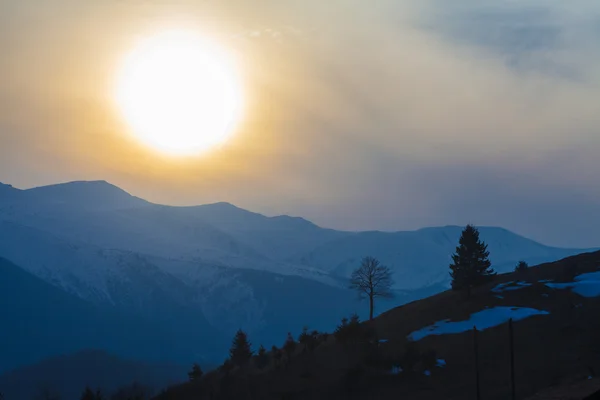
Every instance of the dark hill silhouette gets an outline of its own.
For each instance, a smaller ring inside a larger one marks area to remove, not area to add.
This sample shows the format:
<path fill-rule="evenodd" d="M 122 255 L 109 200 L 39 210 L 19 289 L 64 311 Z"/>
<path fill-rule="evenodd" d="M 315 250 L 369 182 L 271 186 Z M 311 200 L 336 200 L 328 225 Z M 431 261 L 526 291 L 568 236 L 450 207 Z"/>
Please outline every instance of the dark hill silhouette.
<path fill-rule="evenodd" d="M 201 361 L 194 352 L 190 352 L 190 344 L 181 341 L 182 337 L 174 334 L 168 325 L 133 314 L 107 307 L 100 307 L 87 302 L 39 279 L 6 260 L 0 257 L 0 320 L 2 324 L 0 331 L 0 373 L 10 368 L 31 364 L 44 358 L 91 348 L 104 349 L 128 358 L 141 359 L 187 359 L 190 361 Z M 189 341 L 193 338 L 201 342 L 204 334 L 219 338 L 208 330 L 199 332 L 195 328 L 189 332 Z"/>
<path fill-rule="evenodd" d="M 20 368 L 4 374 L 0 376 L 0 387 L 5 399 L 32 399 L 44 392 L 59 394 L 61 399 L 78 399 L 81 393 L 85 387 L 100 388 L 104 393 L 109 395 L 120 388 L 129 386 L 134 383 L 144 387 L 151 393 L 157 393 L 159 388 L 179 382 L 185 381 L 188 368 L 181 366 L 169 364 L 145 363 L 122 359 L 105 352 L 96 350 L 84 350 L 77 353 L 49 358 L 30 366 Z"/>
<path fill-rule="evenodd" d="M 600 372 L 600 252 L 593 252 L 530 268 L 526 271 L 499 275 L 493 282 L 476 288 L 469 300 L 460 292 L 449 291 L 393 309 L 379 316 L 371 323 L 361 324 L 366 333 L 370 329 L 379 342 L 379 357 L 399 354 L 401 365 L 414 365 L 414 371 L 394 374 L 392 369 L 373 362 L 373 344 L 342 344 L 333 340 L 323 342 L 312 352 L 297 351 L 286 364 L 274 364 L 260 371 L 253 364 L 227 372 L 223 368 L 206 376 L 204 386 L 186 384 L 172 388 L 157 399 L 207 399 L 216 394 L 222 399 L 354 399 L 460 399 L 475 398 L 473 338 L 471 326 L 479 326 L 479 356 L 482 399 L 510 399 L 510 362 L 508 318 L 497 318 L 505 314 L 514 316 L 515 368 L 517 399 L 526 398 L 549 386 L 559 386 L 563 383 L 585 380 Z M 439 327 L 463 327 L 455 333 L 416 335 L 435 324 Z M 417 354 L 417 364 L 407 364 L 407 354 Z M 520 310 L 533 310 L 530 317 L 518 318 Z M 416 340 L 411 344 L 406 340 L 410 335 Z M 407 352 L 414 347 L 417 353 Z"/>

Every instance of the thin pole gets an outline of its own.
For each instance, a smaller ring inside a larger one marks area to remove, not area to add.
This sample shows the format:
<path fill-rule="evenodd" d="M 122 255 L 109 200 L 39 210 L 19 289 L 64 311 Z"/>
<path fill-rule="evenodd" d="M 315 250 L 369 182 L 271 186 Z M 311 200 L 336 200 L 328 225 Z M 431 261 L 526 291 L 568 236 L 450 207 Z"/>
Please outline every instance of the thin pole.
<path fill-rule="evenodd" d="M 511 390 L 511 396 L 512 400 L 516 400 L 515 372 L 514 349 L 514 339 L 513 322 L 512 317 L 509 321 L 509 330 L 510 352 L 510 368 Z"/>
<path fill-rule="evenodd" d="M 478 345 L 477 334 L 478 332 L 476 326 L 474 326 L 473 329 L 474 352 L 475 359 L 476 385 L 476 398 L 477 400 L 481 400 L 480 387 L 479 361 L 478 350 Z"/>

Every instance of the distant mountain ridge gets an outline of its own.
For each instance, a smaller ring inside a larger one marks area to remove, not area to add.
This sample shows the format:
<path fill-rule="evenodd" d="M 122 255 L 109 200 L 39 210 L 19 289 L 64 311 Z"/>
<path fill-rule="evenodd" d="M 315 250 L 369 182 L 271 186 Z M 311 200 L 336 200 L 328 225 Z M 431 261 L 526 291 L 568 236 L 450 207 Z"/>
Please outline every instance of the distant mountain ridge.
<path fill-rule="evenodd" d="M 142 206 L 151 203 L 131 195 L 123 190 L 105 181 L 75 181 L 66 183 L 36 187 L 29 189 L 18 189 L 10 185 L 0 183 L 0 205 L 18 202 L 22 205 L 49 206 L 60 206 L 68 205 L 87 208 L 93 210 L 110 209 L 129 208 Z M 6 196 L 10 193 L 10 197 Z"/>
<path fill-rule="evenodd" d="M 268 271 L 280 274 L 307 277 L 329 283 L 347 277 L 365 255 L 373 255 L 392 268 L 396 275 L 397 289 L 412 290 L 434 285 L 447 285 L 448 277 L 446 268 L 462 228 L 457 226 L 433 227 L 414 231 L 382 232 L 378 231 L 346 232 L 322 228 L 305 219 L 286 216 L 268 217 L 242 209 L 225 202 L 198 206 L 176 207 L 153 204 L 132 195 L 105 181 L 78 181 L 24 190 L 11 188 L 8 195 L 0 191 L 0 220 L 48 233 L 65 241 L 107 249 L 118 249 L 155 257 L 228 267 Z M 501 228 L 480 227 L 482 238 L 488 243 L 492 261 L 498 271 L 507 272 L 520 260 L 535 263 L 551 261 L 593 249 L 565 249 L 545 246 Z"/>
<path fill-rule="evenodd" d="M 331 329 L 340 318 L 352 312 L 364 313 L 364 306 L 356 302 L 356 295 L 346 288 L 349 274 L 366 254 L 376 257 L 393 269 L 397 299 L 375 305 L 377 314 L 396 305 L 442 291 L 449 283 L 448 266 L 462 227 L 452 226 L 400 232 L 345 232 L 322 228 L 305 219 L 286 216 L 268 217 L 224 203 L 185 207 L 176 207 L 154 204 L 134 196 L 104 181 L 84 182 L 80 181 L 25 190 L 0 184 L 0 255 L 37 278 L 94 307 L 138 316 L 160 326 L 168 325 L 179 342 L 191 340 L 185 330 L 191 325 L 194 335 L 205 337 L 205 343 L 195 342 L 193 354 L 187 357 L 179 352 L 174 361 L 189 362 L 196 357 L 214 357 L 224 353 L 230 337 L 241 326 L 266 346 L 283 341 L 287 332 L 299 332 L 305 324 L 315 329 Z M 481 237 L 488 243 L 494 267 L 501 272 L 511 271 L 519 259 L 534 264 L 556 260 L 588 250 L 547 247 L 501 228 L 481 227 Z"/>

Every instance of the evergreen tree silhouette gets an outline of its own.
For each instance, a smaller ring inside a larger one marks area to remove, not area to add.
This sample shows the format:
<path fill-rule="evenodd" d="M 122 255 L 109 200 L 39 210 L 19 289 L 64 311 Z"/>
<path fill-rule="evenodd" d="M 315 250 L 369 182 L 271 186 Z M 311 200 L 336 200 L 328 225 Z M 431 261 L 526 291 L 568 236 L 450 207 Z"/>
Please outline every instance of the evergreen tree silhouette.
<path fill-rule="evenodd" d="M 523 272 L 527 271 L 529 267 L 527 263 L 524 261 L 519 261 L 516 267 L 515 268 L 515 272 Z"/>
<path fill-rule="evenodd" d="M 91 388 L 90 387 L 86 387 L 83 392 L 81 396 L 80 400 L 95 400 L 95 395 Z"/>
<path fill-rule="evenodd" d="M 203 372 L 199 364 L 195 363 L 192 368 L 190 372 L 188 372 L 189 381 L 192 382 L 196 382 L 200 380 L 203 375 Z"/>
<path fill-rule="evenodd" d="M 287 354 L 288 358 L 291 356 L 296 348 L 296 343 L 291 333 L 288 333 L 286 340 L 283 347 L 284 352 Z"/>
<path fill-rule="evenodd" d="M 319 332 L 315 330 L 309 333 L 308 327 L 305 326 L 301 334 L 299 335 L 298 342 L 303 345 L 306 350 L 310 352 L 314 350 L 318 344 L 318 340 Z"/>
<path fill-rule="evenodd" d="M 251 345 L 245 332 L 239 329 L 234 337 L 230 351 L 230 359 L 234 365 L 241 366 L 245 364 L 249 361 L 252 356 Z"/>
<path fill-rule="evenodd" d="M 450 266 L 451 271 L 452 285 L 452 290 L 465 290 L 469 298 L 472 288 L 487 281 L 496 274 L 492 268 L 487 249 L 487 245 L 479 239 L 479 232 L 473 225 L 467 225 L 463 231 L 459 240 L 459 246 L 456 247 L 456 251 L 452 258 L 453 262 Z"/>
<path fill-rule="evenodd" d="M 86 386 L 81 396 L 80 400 L 104 400 L 104 398 L 100 390 L 101 389 L 97 389 L 95 393 L 89 386 Z"/>
<path fill-rule="evenodd" d="M 259 349 L 257 354 L 256 365 L 259 369 L 263 369 L 264 368 L 268 365 L 269 359 L 267 352 L 263 345 L 260 345 Z"/>

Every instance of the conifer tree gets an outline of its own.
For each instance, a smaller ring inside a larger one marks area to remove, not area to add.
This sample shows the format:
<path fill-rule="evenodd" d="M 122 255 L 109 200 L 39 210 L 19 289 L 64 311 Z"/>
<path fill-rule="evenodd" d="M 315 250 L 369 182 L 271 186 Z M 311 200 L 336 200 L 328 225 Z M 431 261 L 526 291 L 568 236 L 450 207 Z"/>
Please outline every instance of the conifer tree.
<path fill-rule="evenodd" d="M 306 350 L 312 351 L 316 348 L 318 341 L 319 332 L 315 330 L 309 333 L 308 327 L 305 326 L 301 334 L 299 335 L 298 342 L 303 345 Z"/>
<path fill-rule="evenodd" d="M 286 341 L 283 346 L 283 349 L 289 358 L 293 353 L 296 348 L 296 343 L 291 333 L 288 333 Z"/>
<path fill-rule="evenodd" d="M 334 336 L 338 342 L 345 344 L 346 343 L 358 343 L 362 341 L 367 339 L 367 330 L 361 325 L 359 316 L 355 313 L 351 315 L 350 319 L 346 318 L 343 318 L 341 323 L 334 332 Z"/>
<path fill-rule="evenodd" d="M 104 400 L 104 397 L 101 392 L 98 388 L 95 393 L 92 390 L 89 386 L 86 386 L 81 396 L 81 400 Z"/>
<path fill-rule="evenodd" d="M 192 368 L 190 372 L 188 372 L 189 381 L 192 382 L 196 382 L 200 380 L 203 375 L 203 372 L 199 364 L 195 363 Z"/>
<path fill-rule="evenodd" d="M 479 239 L 479 232 L 473 225 L 467 225 L 463 231 L 459 240 L 459 246 L 456 247 L 456 251 L 452 258 L 453 263 L 450 266 L 453 290 L 465 290 L 469 298 L 472 288 L 487 281 L 496 274 L 492 268 L 487 249 L 487 245 Z"/>
<path fill-rule="evenodd" d="M 252 356 L 251 345 L 245 332 L 239 329 L 234 337 L 230 351 L 230 359 L 234 365 L 241 366 L 248 362 Z"/>
<path fill-rule="evenodd" d="M 81 396 L 81 400 L 95 400 L 96 398 L 94 393 L 90 387 L 88 385 L 84 390 Z"/>
<path fill-rule="evenodd" d="M 529 267 L 527 263 L 524 261 L 519 261 L 516 267 L 515 268 L 515 272 L 523 272 L 527 271 Z"/>
<path fill-rule="evenodd" d="M 266 350 L 262 344 L 261 344 L 258 351 L 256 361 L 256 365 L 259 369 L 263 369 L 267 366 L 269 362 L 269 358 L 267 353 Z"/>

